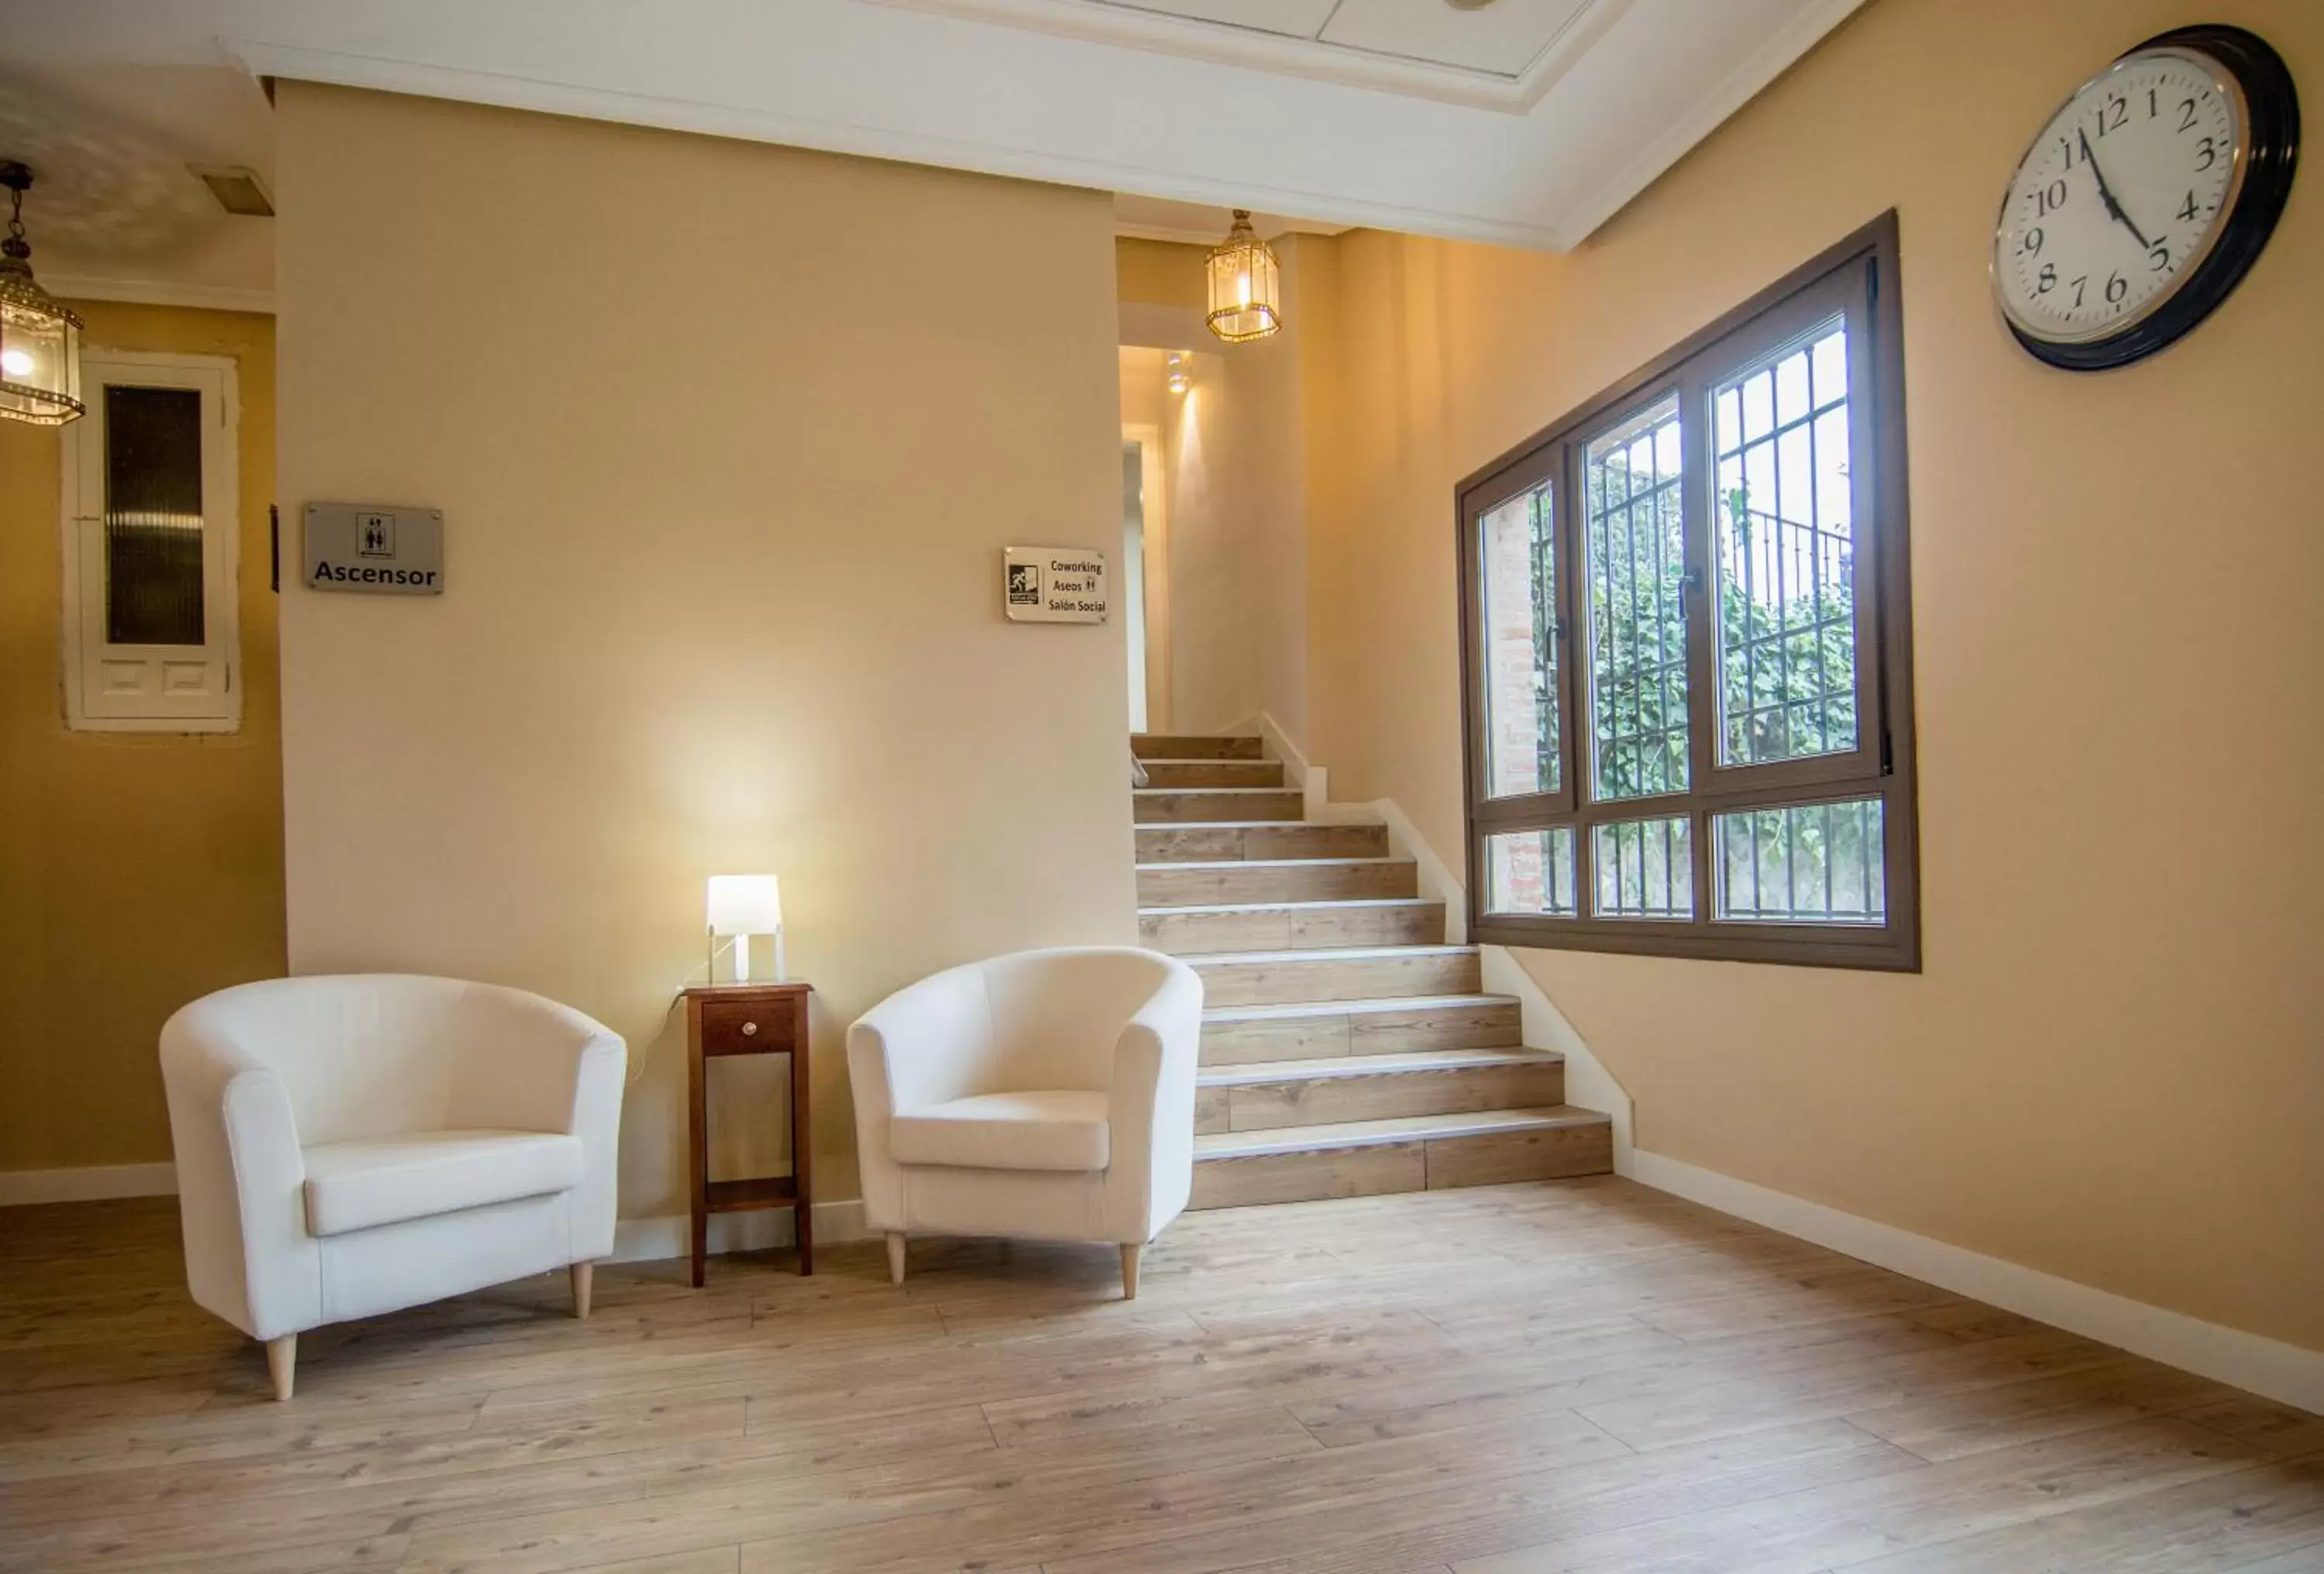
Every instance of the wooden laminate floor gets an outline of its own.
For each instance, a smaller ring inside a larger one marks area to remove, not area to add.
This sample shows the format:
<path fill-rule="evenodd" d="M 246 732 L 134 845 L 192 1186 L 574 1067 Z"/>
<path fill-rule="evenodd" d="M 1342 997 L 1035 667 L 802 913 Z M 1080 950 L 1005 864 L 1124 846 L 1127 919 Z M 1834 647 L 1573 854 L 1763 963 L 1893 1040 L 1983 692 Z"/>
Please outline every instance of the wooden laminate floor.
<path fill-rule="evenodd" d="M 605 1574 L 983 1569 L 989 1574 L 1432 1574 L 1565 1570 L 1917 1574 L 1932 1570 L 2324 1570 L 2324 1422 L 1610 1178 L 1186 1215 L 1147 1254 L 1141 1300 L 1120 1302 L 1113 1250 L 973 1243 L 917 1245 L 908 1284 L 891 1288 L 876 1243 L 830 1249 L 805 1281 L 780 1256 L 719 1259 L 703 1293 L 673 1263 L 602 1268 L 592 1321 L 569 1320 L 562 1275 L 303 1338 L 296 1401 L 271 1403 L 262 1353 L 186 1300 L 169 1202 L 100 1203 L 0 1211 L 0 1570 L 167 1569 L 199 1574 L 592 1569 Z"/>

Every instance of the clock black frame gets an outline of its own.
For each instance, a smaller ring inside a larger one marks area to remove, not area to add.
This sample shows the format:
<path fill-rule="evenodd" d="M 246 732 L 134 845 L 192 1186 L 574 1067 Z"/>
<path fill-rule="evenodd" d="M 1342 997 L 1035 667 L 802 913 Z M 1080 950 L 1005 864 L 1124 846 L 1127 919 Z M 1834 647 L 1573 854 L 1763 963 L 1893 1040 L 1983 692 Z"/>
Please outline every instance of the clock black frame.
<path fill-rule="evenodd" d="M 2114 369 L 2153 354 L 2184 336 L 2219 307 L 2238 285 L 2269 242 L 2287 200 L 2297 166 L 2301 133 L 2298 94 L 2283 59 L 2263 38 L 2245 29 L 2227 24 L 2200 24 L 2172 30 L 2144 41 L 2116 58 L 2116 62 L 2150 50 L 2170 46 L 2202 54 L 2236 78 L 2245 97 L 2250 152 L 2235 204 L 2215 245 L 2166 302 L 2143 319 L 2109 338 L 2073 343 L 2045 341 L 2005 318 L 2011 333 L 2030 354 L 2053 367 L 2081 372 Z"/>

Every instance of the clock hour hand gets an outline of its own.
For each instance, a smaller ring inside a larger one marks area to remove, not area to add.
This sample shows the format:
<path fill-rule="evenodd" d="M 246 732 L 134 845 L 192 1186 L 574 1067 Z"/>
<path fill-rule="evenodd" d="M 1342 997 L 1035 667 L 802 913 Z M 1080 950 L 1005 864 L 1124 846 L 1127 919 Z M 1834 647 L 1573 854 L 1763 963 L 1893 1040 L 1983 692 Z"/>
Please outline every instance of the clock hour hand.
<path fill-rule="evenodd" d="M 2120 223 L 2136 238 L 2143 248 L 2151 250 L 2153 245 L 2128 216 L 2112 192 L 2095 157 L 2086 133 L 2078 130 L 2078 136 L 2086 160 L 2092 170 L 2102 203 L 2111 216 Z"/>

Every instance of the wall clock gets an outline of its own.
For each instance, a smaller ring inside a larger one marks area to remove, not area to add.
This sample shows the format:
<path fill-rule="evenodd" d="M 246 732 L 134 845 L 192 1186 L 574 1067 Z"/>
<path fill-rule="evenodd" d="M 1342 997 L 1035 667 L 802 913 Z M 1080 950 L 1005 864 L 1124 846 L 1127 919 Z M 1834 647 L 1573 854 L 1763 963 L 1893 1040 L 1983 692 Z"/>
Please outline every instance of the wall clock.
<path fill-rule="evenodd" d="M 2167 32 L 2134 48 L 2076 90 L 2053 115 L 2022 158 L 2006 189 L 1994 242 L 1992 277 L 2008 327 L 2025 349 L 2052 365 L 2084 371 L 2119 366 L 2161 350 L 2191 330 L 2231 293 L 2267 243 L 2292 186 L 2300 140 L 2295 87 L 2281 58 L 2264 40 L 2240 28 L 2204 24 Z"/>

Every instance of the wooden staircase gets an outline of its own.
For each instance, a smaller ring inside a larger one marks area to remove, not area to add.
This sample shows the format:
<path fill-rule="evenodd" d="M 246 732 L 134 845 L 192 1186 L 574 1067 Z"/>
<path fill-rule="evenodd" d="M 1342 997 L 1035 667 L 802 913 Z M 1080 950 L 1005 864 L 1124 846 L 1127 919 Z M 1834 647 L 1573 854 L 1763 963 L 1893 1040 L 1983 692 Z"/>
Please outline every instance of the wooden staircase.
<path fill-rule="evenodd" d="M 1611 1123 L 1605 1114 L 1565 1105 L 1563 1055 L 1524 1046 L 1517 1000 L 1483 993 L 1476 948 L 1446 943 L 1444 905 L 1419 896 L 1416 864 L 1391 857 L 1384 825 L 1305 823 L 1302 794 L 1286 785 L 1280 762 L 1265 759 L 1257 737 L 1133 736 L 1148 783 L 1134 791 L 1141 943 L 1186 959 L 1205 980 L 1193 1207 L 1211 1208 L 1608 1173 L 1611 1167 Z"/>

